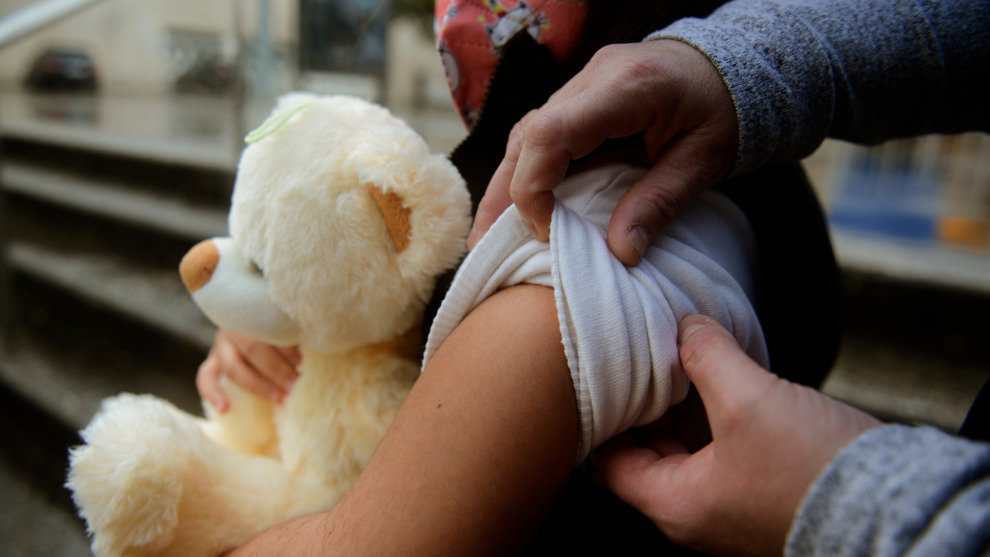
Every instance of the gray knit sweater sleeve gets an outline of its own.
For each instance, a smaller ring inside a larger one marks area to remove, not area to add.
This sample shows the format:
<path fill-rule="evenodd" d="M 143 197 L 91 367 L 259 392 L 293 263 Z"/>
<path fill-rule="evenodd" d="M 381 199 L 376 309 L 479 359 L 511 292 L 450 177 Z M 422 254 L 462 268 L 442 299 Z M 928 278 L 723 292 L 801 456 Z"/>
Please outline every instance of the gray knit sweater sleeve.
<path fill-rule="evenodd" d="M 683 19 L 647 38 L 675 38 L 694 46 L 707 55 L 721 73 L 736 105 L 741 140 L 734 173 L 750 170 L 767 162 L 796 159 L 808 155 L 828 136 L 866 143 L 930 132 L 990 131 L 990 103 L 986 98 L 990 74 L 990 0 L 738 0 L 728 3 L 704 19 Z"/>
<path fill-rule="evenodd" d="M 928 427 L 918 428 L 899 425 L 890 425 L 868 431 L 840 452 L 819 477 L 801 504 L 787 541 L 786 555 L 871 556 L 975 556 L 990 553 L 990 444 L 970 442 Z"/>

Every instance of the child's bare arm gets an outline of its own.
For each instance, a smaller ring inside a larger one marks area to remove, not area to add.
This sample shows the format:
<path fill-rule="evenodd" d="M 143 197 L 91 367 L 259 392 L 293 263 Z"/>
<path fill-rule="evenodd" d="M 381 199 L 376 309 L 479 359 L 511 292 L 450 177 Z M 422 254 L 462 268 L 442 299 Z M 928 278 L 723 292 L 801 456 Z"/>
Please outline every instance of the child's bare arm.
<path fill-rule="evenodd" d="M 238 551 L 238 555 L 332 551 L 350 555 L 369 554 L 498 554 L 517 547 L 537 525 L 561 490 L 574 462 L 578 435 L 578 419 L 574 393 L 562 347 L 552 289 L 523 284 L 498 292 L 475 309 L 445 341 L 408 397 L 389 432 L 357 483 L 333 511 L 296 520 L 272 529 Z"/>

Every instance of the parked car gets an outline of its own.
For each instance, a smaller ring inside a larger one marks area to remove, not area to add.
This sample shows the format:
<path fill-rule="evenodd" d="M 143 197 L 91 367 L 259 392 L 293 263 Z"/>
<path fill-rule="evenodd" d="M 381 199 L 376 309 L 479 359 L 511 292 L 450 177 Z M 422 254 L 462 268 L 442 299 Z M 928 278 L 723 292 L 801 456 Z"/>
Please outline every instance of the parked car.
<path fill-rule="evenodd" d="M 98 88 L 97 70 L 91 58 L 86 52 L 61 49 L 48 49 L 41 54 L 32 65 L 25 80 L 27 88 L 37 91 L 65 92 L 94 91 Z"/>
<path fill-rule="evenodd" d="M 176 80 L 174 84 L 175 91 L 182 93 L 224 94 L 232 90 L 238 85 L 238 72 L 236 67 L 213 59 L 204 59 L 193 65 Z"/>

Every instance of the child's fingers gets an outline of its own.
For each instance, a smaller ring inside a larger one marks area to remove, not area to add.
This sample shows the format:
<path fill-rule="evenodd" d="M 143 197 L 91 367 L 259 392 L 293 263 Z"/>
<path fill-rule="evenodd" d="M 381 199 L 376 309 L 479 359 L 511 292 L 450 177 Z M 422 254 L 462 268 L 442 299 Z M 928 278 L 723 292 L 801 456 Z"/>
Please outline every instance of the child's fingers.
<path fill-rule="evenodd" d="M 200 366 L 196 378 L 196 385 L 201 398 L 208 401 L 218 412 L 225 413 L 229 407 L 229 401 L 219 384 L 220 376 L 222 371 L 221 367 L 216 359 L 212 357 L 208 357 Z"/>
<path fill-rule="evenodd" d="M 296 366 L 288 359 L 292 356 L 268 344 L 256 343 L 244 357 L 251 371 L 256 372 L 264 377 L 284 391 L 288 392 L 299 376 Z"/>
<path fill-rule="evenodd" d="M 246 360 L 242 356 L 233 346 L 225 345 L 219 347 L 222 353 L 220 360 L 224 362 L 222 372 L 239 386 L 248 391 L 276 403 L 281 402 L 285 395 L 285 391 L 265 376 Z"/>
<path fill-rule="evenodd" d="M 300 364 L 302 360 L 301 352 L 297 346 L 292 346 L 290 347 L 275 347 L 275 348 L 293 368 L 294 373 L 298 374 L 296 369 Z"/>

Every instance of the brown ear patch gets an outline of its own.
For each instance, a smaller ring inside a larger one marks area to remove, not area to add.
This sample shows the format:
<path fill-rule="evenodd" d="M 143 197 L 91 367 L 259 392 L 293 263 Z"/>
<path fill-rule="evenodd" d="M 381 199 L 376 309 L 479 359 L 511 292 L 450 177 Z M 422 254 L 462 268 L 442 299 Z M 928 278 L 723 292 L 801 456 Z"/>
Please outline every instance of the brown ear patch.
<path fill-rule="evenodd" d="M 384 192 L 372 184 L 369 188 L 370 193 L 385 221 L 386 226 L 397 252 L 400 253 L 406 249 L 410 242 L 411 232 L 410 209 L 403 206 L 401 197 L 393 192 Z"/>

